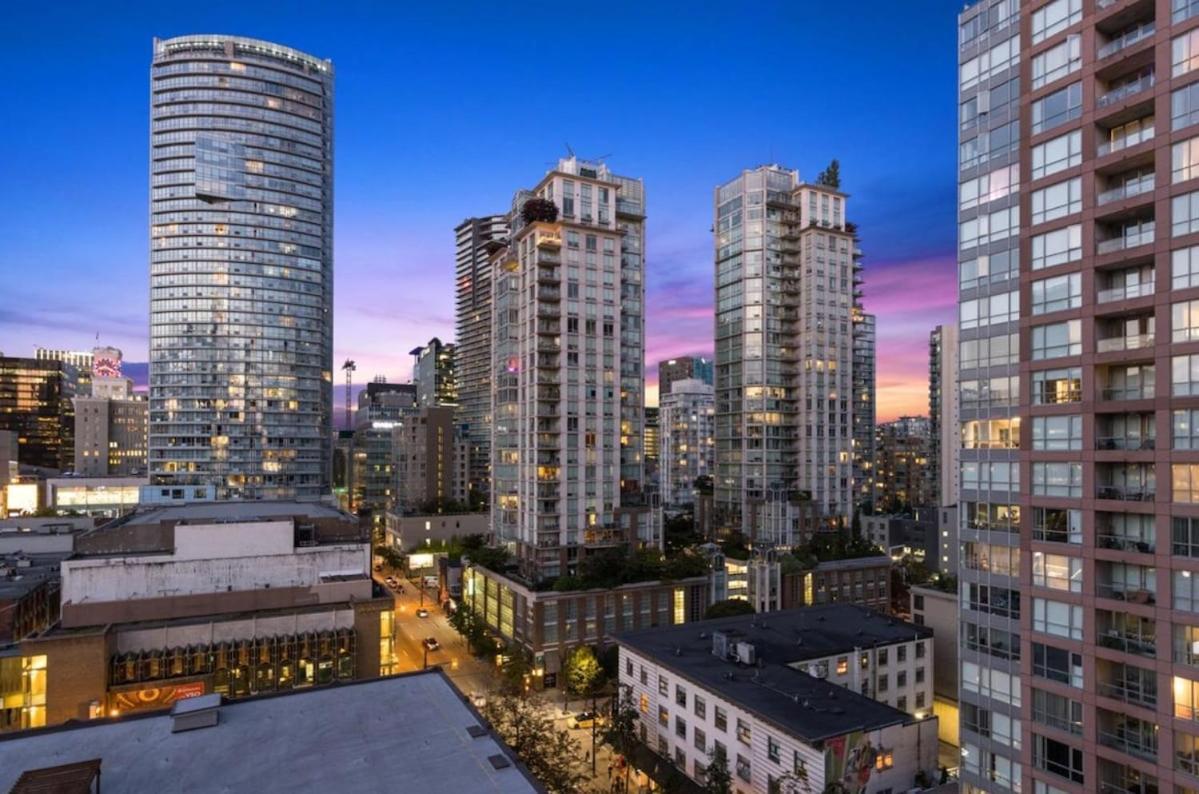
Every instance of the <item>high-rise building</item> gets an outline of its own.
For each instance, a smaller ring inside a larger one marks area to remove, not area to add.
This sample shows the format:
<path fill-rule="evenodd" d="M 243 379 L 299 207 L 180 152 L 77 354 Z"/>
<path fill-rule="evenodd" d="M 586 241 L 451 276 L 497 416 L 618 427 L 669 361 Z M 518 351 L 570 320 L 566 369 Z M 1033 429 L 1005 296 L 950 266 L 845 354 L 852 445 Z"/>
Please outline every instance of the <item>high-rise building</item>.
<path fill-rule="evenodd" d="M 872 503 L 874 492 L 874 469 L 876 455 L 875 436 L 877 394 L 876 383 L 876 315 L 866 313 L 855 306 L 852 323 L 853 343 L 853 483 L 855 508 Z"/>
<path fill-rule="evenodd" d="M 669 505 L 691 505 L 695 499 L 695 482 L 697 478 L 712 475 L 715 457 L 714 425 L 715 415 L 715 399 L 713 386 L 697 379 L 690 378 L 674 381 L 670 392 L 660 397 L 660 462 L 662 503 Z"/>
<path fill-rule="evenodd" d="M 659 488 L 661 484 L 660 477 L 661 420 L 659 407 L 645 406 L 644 439 L 645 480 L 647 488 L 660 492 Z"/>
<path fill-rule="evenodd" d="M 468 446 L 469 487 L 473 496 L 487 501 L 490 497 L 490 452 L 492 371 L 491 336 L 491 256 L 508 236 L 508 215 L 492 215 L 466 219 L 455 228 L 456 252 L 456 331 L 457 339 L 455 357 L 457 380 L 458 421 Z"/>
<path fill-rule="evenodd" d="M 881 513 L 909 512 L 918 507 L 929 507 L 932 503 L 928 473 L 930 450 L 929 422 L 925 417 L 901 417 L 896 420 L 878 425 L 876 437 L 876 463 L 874 471 L 875 493 L 874 503 L 875 511 Z"/>
<path fill-rule="evenodd" d="M 1032 751 L 1032 742 L 1021 726 L 1032 726 L 1020 703 L 1032 705 L 1033 696 L 1022 677 L 1022 666 L 1040 665 L 1048 688 L 1072 679 L 1081 644 L 1057 644 L 1049 656 L 1034 660 L 1030 649 L 1021 648 L 1021 623 L 1033 610 L 1028 598 L 1020 592 L 1018 565 L 1020 539 L 1021 489 L 1017 447 L 1020 338 L 1017 279 L 1020 268 L 1019 232 L 1021 112 L 1021 41 L 1028 42 L 1027 19 L 1016 0 L 980 0 L 960 12 L 958 45 L 959 109 L 958 184 L 959 389 L 961 421 L 966 428 L 960 455 L 959 530 L 962 552 L 958 569 L 960 592 L 960 726 L 962 791 L 968 794 L 1035 791 L 1022 772 L 1022 754 Z M 1078 158 L 1082 143 L 1075 139 L 1060 156 L 1056 148 L 1050 160 Z M 1053 2 L 1053 13 L 1082 6 L 1081 0 Z M 967 429 L 973 425 L 987 435 L 971 440 Z M 1048 794 L 1061 788 L 1036 787 L 1035 792 Z M 1072 732 L 1072 722 L 1059 723 Z"/>
<path fill-rule="evenodd" d="M 644 240 L 645 199 L 642 181 L 613 174 L 605 164 L 563 159 L 530 190 L 516 193 L 510 218 L 511 237 L 492 259 L 493 400 L 492 405 L 492 514 L 494 538 L 513 547 L 527 577 L 539 579 L 572 571 L 583 549 L 624 539 L 617 511 L 642 500 Z"/>
<path fill-rule="evenodd" d="M 465 468 L 462 464 L 466 449 L 455 424 L 455 409 L 451 406 L 425 406 L 404 416 L 391 433 L 395 483 L 393 493 L 392 508 L 399 513 L 434 512 L 451 507 L 464 508 L 467 498 Z"/>
<path fill-rule="evenodd" d="M 938 325 L 929 335 L 929 421 L 931 446 L 928 465 L 929 493 L 933 504 L 945 507 L 957 505 L 961 441 L 961 426 L 957 383 L 959 337 L 957 324 Z"/>
<path fill-rule="evenodd" d="M 452 343 L 444 343 L 435 336 L 426 345 L 415 348 L 410 352 L 414 357 L 413 381 L 417 388 L 417 403 L 421 406 L 456 405 L 458 397 L 456 374 L 456 346 Z"/>
<path fill-rule="evenodd" d="M 96 348 L 93 355 L 89 394 L 75 397 L 74 474 L 87 477 L 126 476 L 146 473 L 147 463 L 148 403 L 143 395 L 134 394 L 131 380 L 121 376 L 122 353 L 118 348 Z"/>
<path fill-rule="evenodd" d="M 790 504 L 790 493 L 806 492 L 827 524 L 848 526 L 853 502 L 852 353 L 854 297 L 858 257 L 853 226 L 846 222 L 847 196 L 831 184 L 802 182 L 797 172 L 772 165 L 749 170 L 715 190 L 716 350 L 716 446 L 715 499 L 720 529 L 739 529 L 751 536 L 766 537 L 749 523 L 750 516 L 772 514 L 753 509 L 754 503 Z"/>
<path fill-rule="evenodd" d="M 74 369 L 76 377 L 75 396 L 85 396 L 89 394 L 93 367 L 93 351 L 74 351 L 62 349 L 54 349 L 37 346 L 35 350 L 35 358 L 40 361 L 56 361 L 71 365 Z"/>
<path fill-rule="evenodd" d="M 714 382 L 714 372 L 712 359 L 698 356 L 685 356 L 663 361 L 658 364 L 659 398 L 671 392 L 672 384 L 676 381 L 686 379 L 697 379 L 712 386 Z"/>
<path fill-rule="evenodd" d="M 73 465 L 75 420 L 73 402 L 77 380 L 77 372 L 74 366 L 61 360 L 49 358 L 36 359 L 0 356 L 0 430 L 13 431 L 17 435 L 19 463 L 23 465 L 58 471 L 69 471 Z"/>
<path fill-rule="evenodd" d="M 329 491 L 332 436 L 333 212 L 333 64 L 277 44 L 234 36 L 195 35 L 155 41 L 152 69 L 151 216 L 150 474 L 155 484 L 212 484 L 220 498 L 315 498 Z"/>
<path fill-rule="evenodd" d="M 352 447 L 350 502 L 355 511 L 370 511 L 376 522 L 381 524 L 385 511 L 393 507 L 395 492 L 393 434 L 405 419 L 416 414 L 416 384 L 390 384 L 381 378 L 376 378 L 359 393 Z"/>

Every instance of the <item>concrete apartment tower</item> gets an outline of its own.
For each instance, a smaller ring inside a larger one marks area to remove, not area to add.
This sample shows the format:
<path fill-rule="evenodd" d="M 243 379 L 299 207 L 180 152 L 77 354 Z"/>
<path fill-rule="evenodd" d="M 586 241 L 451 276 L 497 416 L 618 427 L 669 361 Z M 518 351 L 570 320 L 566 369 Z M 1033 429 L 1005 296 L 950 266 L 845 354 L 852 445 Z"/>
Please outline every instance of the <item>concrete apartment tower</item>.
<path fill-rule="evenodd" d="M 1032 744 L 1021 732 L 1029 724 L 1022 704 L 1031 705 L 1031 693 L 1023 686 L 1022 665 L 1032 664 L 1032 654 L 1022 655 L 1021 636 L 1031 605 L 1019 590 L 1021 488 L 1018 456 L 1020 364 L 1019 280 L 1020 163 L 1021 119 L 1019 90 L 1021 71 L 1022 14 L 1016 0 L 987 0 L 966 8 L 959 16 L 958 60 L 959 92 L 959 395 L 963 431 L 960 470 L 959 526 L 962 554 L 959 567 L 960 607 L 960 731 L 963 792 L 1017 792 L 1034 790 L 1030 782 L 1022 779 L 1022 740 L 1025 754 Z"/>
<path fill-rule="evenodd" d="M 929 335 L 929 400 L 930 446 L 927 471 L 929 483 L 930 504 L 937 508 L 940 548 L 935 570 L 956 577 L 959 562 L 958 501 L 962 439 L 958 379 L 958 359 L 960 343 L 957 324 L 938 325 Z"/>
<path fill-rule="evenodd" d="M 527 578 L 539 579 L 568 573 L 588 547 L 619 544 L 630 540 L 619 508 L 638 504 L 642 498 L 642 445 L 644 374 L 644 187 L 640 180 L 617 176 L 604 163 L 590 163 L 572 157 L 563 159 L 530 190 L 517 192 L 510 217 L 510 237 L 492 257 L 492 527 L 495 539 L 512 547 Z"/>
<path fill-rule="evenodd" d="M 853 320 L 857 252 L 853 227 L 846 220 L 847 196 L 832 185 L 802 182 L 797 172 L 770 165 L 748 170 L 715 190 L 716 352 L 716 469 L 714 481 L 718 530 L 741 529 L 761 542 L 786 542 L 786 533 L 767 529 L 761 515 L 772 514 L 797 490 L 808 493 L 824 523 L 848 526 L 853 503 L 853 380 Z"/>
<path fill-rule="evenodd" d="M 876 452 L 876 316 L 861 310 L 861 306 L 855 306 L 852 325 L 853 339 L 853 413 L 852 420 L 853 442 L 853 484 L 855 509 L 874 499 L 875 478 L 874 471 Z"/>
<path fill-rule="evenodd" d="M 673 381 L 671 390 L 660 397 L 659 417 L 661 485 L 662 502 L 666 505 L 692 505 L 696 499 L 695 479 L 712 474 L 715 456 L 714 424 L 715 414 L 714 386 L 699 379 L 687 378 Z"/>
<path fill-rule="evenodd" d="M 455 355 L 459 425 L 468 449 L 469 490 L 487 500 L 490 496 L 490 450 L 492 371 L 491 338 L 491 256 L 508 237 L 508 215 L 491 215 L 466 219 L 455 228 L 456 258 L 456 330 L 457 338 Z"/>
<path fill-rule="evenodd" d="M 333 64 L 279 44 L 227 35 L 195 35 L 155 41 L 151 77 L 151 305 L 149 466 L 152 483 L 214 485 L 218 498 L 316 498 L 329 491 L 332 436 L 333 218 Z"/>

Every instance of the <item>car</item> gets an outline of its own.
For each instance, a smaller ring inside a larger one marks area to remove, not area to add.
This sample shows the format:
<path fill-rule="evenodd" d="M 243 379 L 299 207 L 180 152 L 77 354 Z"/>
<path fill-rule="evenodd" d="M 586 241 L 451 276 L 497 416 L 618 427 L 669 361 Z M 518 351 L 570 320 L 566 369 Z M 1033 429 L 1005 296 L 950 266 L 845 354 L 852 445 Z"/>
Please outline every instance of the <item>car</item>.
<path fill-rule="evenodd" d="M 427 618 L 429 614 L 428 610 L 424 608 L 418 608 L 415 613 L 417 617 L 422 618 Z"/>
<path fill-rule="evenodd" d="M 590 711 L 584 711 L 577 714 L 571 715 L 567 720 L 567 727 L 574 729 L 583 729 L 590 728 L 597 723 L 597 717 L 595 713 Z"/>
<path fill-rule="evenodd" d="M 434 636 L 424 639 L 423 644 L 426 649 L 430 651 L 435 651 L 440 649 L 440 643 Z"/>
<path fill-rule="evenodd" d="M 485 696 L 477 692 L 470 692 L 468 697 L 472 705 L 480 709 L 485 707 L 487 702 Z"/>

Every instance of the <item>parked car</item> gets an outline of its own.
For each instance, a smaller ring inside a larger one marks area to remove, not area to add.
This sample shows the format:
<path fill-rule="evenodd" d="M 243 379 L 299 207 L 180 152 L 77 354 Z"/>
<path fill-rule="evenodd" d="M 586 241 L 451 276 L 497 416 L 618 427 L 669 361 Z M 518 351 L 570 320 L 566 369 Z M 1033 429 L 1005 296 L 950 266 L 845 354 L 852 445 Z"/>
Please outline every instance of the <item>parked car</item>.
<path fill-rule="evenodd" d="M 423 643 L 426 649 L 433 651 L 439 650 L 441 646 L 438 640 L 433 637 L 429 637 L 424 640 Z"/>
<path fill-rule="evenodd" d="M 424 608 L 418 608 L 416 611 L 416 616 L 420 618 L 427 618 L 429 614 L 428 610 Z"/>
<path fill-rule="evenodd" d="M 571 715 L 567 720 L 568 727 L 574 729 L 590 729 L 597 720 L 597 716 L 594 712 L 588 711 L 584 711 L 577 714 Z"/>

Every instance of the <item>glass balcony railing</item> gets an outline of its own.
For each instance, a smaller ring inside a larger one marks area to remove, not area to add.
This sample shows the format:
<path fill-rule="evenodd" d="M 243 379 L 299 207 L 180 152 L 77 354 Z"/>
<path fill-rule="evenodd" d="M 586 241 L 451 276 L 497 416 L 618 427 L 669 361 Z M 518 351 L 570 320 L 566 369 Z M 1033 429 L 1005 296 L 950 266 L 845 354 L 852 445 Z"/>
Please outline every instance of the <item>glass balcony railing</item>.
<path fill-rule="evenodd" d="M 1155 637 L 1128 633 L 1112 629 L 1100 634 L 1099 639 L 1099 644 L 1104 647 L 1135 655 L 1154 657 L 1156 653 L 1156 642 Z"/>
<path fill-rule="evenodd" d="M 1097 352 L 1101 353 L 1137 349 L 1152 346 L 1154 342 L 1154 334 L 1138 334 L 1097 340 L 1096 346 Z"/>
<path fill-rule="evenodd" d="M 1155 31 L 1155 25 L 1153 21 L 1148 21 L 1116 37 L 1098 48 L 1095 56 L 1099 59 L 1103 59 L 1152 36 Z"/>
<path fill-rule="evenodd" d="M 1101 394 L 1103 401 L 1137 400 L 1144 399 L 1151 399 L 1155 397 L 1155 384 L 1145 384 L 1106 388 L 1102 390 Z"/>
<path fill-rule="evenodd" d="M 1103 303 L 1122 301 L 1152 295 L 1155 291 L 1155 283 L 1150 281 L 1097 290 L 1097 303 Z"/>
<path fill-rule="evenodd" d="M 1136 79 L 1125 83 L 1099 96 L 1096 103 L 1099 108 L 1109 107 L 1122 101 L 1153 86 L 1155 81 L 1155 76 L 1153 72 L 1149 72 Z"/>
<path fill-rule="evenodd" d="M 1122 436 L 1100 436 L 1096 438 L 1096 450 L 1155 450 L 1155 437 L 1124 435 Z"/>
<path fill-rule="evenodd" d="M 1114 748 L 1135 756 L 1149 760 L 1156 760 L 1157 750 L 1157 743 L 1156 736 L 1146 729 L 1135 729 L 1121 725 L 1112 730 L 1105 730 L 1101 728 L 1098 732 L 1099 743 L 1105 746 Z"/>
<path fill-rule="evenodd" d="M 1097 154 L 1101 157 L 1106 155 L 1141 143 L 1152 139 L 1155 134 L 1155 128 L 1151 119 L 1136 132 L 1129 133 L 1103 143 L 1098 146 Z"/>
<path fill-rule="evenodd" d="M 1097 204 L 1101 205 L 1151 192 L 1155 186 L 1155 178 L 1152 174 L 1141 178 L 1134 179 L 1116 187 L 1100 192 L 1097 197 Z"/>
<path fill-rule="evenodd" d="M 1106 254 L 1123 250 L 1154 242 L 1154 224 L 1148 224 L 1147 228 L 1143 226 L 1126 231 L 1121 235 L 1110 239 L 1102 240 L 1097 243 L 1096 250 L 1098 254 Z"/>

